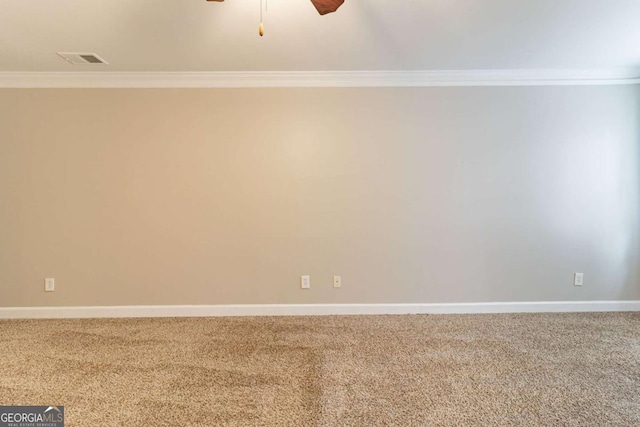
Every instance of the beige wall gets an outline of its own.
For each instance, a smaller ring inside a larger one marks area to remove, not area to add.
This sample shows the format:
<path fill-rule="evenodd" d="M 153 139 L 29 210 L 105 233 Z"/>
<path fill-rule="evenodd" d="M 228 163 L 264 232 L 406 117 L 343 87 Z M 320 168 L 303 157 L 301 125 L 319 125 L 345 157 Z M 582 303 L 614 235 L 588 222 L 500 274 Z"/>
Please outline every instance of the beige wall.
<path fill-rule="evenodd" d="M 630 86 L 368 89 L 156 90 L 0 90 L 0 306 L 372 302 L 446 302 L 640 299 L 639 137 L 638 88 Z M 56 293 L 43 293 L 43 278 L 56 277 Z M 312 275 L 312 290 L 299 290 L 299 275 Z M 586 273 L 583 288 L 572 286 L 574 271 Z M 333 274 L 343 275 L 343 289 L 335 290 L 330 286 Z"/>

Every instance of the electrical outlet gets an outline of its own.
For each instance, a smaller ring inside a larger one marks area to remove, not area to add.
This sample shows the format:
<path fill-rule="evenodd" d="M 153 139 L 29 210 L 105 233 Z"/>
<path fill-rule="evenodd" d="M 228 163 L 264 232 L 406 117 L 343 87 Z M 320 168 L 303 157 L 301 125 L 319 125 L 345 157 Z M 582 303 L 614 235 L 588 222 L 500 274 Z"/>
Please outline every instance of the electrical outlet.
<path fill-rule="evenodd" d="M 333 287 L 336 288 L 341 288 L 341 276 L 333 276 Z"/>
<path fill-rule="evenodd" d="M 51 292 L 55 291 L 55 279 L 53 278 L 45 278 L 45 292 Z"/>
<path fill-rule="evenodd" d="M 310 276 L 306 275 L 308 276 L 301 276 L 301 288 L 304 289 L 309 289 L 311 286 Z"/>
<path fill-rule="evenodd" d="M 582 286 L 583 284 L 584 274 L 582 273 L 575 273 L 574 276 L 574 286 Z"/>

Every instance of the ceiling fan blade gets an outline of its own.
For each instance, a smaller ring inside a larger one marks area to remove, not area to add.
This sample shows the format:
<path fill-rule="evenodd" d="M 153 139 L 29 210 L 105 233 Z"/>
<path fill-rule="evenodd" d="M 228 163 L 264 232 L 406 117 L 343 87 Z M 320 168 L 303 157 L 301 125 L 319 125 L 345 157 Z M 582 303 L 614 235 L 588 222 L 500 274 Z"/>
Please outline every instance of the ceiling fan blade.
<path fill-rule="evenodd" d="M 335 12 L 344 2 L 344 0 L 310 0 L 316 8 L 320 15 L 326 15 L 324 14 Z"/>
<path fill-rule="evenodd" d="M 310 0 L 316 8 L 320 15 L 326 15 L 324 14 L 335 12 L 344 2 L 344 0 Z M 209 1 L 220 2 L 224 2 L 224 0 L 206 0 Z"/>

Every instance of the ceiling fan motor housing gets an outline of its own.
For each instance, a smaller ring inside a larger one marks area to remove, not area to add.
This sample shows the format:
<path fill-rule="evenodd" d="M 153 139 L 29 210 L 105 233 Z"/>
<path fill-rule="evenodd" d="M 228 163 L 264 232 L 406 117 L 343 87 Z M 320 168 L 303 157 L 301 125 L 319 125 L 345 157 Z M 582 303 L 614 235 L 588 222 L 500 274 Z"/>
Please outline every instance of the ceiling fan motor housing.
<path fill-rule="evenodd" d="M 314 5 L 320 14 L 321 15 L 326 15 L 324 14 L 335 12 L 344 2 L 344 0 L 311 0 Z"/>

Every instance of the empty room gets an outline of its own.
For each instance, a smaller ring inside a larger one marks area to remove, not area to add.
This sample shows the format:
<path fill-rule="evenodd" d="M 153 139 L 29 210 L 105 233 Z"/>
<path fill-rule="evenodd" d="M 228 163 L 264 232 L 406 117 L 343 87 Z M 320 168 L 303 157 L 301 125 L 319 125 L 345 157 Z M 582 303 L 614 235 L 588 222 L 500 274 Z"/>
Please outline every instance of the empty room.
<path fill-rule="evenodd" d="M 157 426 L 640 426 L 640 1 L 569 0 L 109 0 L 3 0 L 0 17 L 0 427 Z"/>

